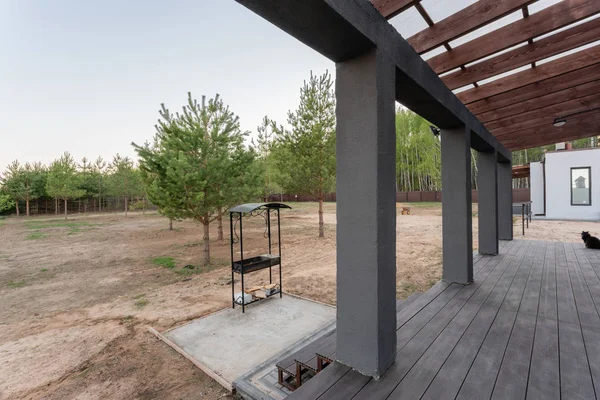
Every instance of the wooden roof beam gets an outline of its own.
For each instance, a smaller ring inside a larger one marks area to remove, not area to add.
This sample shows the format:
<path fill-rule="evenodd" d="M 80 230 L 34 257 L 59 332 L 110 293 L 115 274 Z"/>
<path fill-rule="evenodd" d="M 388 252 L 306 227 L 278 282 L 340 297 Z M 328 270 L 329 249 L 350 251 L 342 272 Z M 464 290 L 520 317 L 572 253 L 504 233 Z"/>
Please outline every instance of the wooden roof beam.
<path fill-rule="evenodd" d="M 600 107 L 600 93 L 596 93 L 583 98 L 572 100 L 559 104 L 527 112 L 514 116 L 494 121 L 485 125 L 497 138 L 510 134 L 515 131 L 519 131 L 540 126 L 551 126 L 555 118 L 581 112 Z"/>
<path fill-rule="evenodd" d="M 477 88 L 468 90 L 456 95 L 465 105 L 471 103 L 506 92 L 537 82 L 583 68 L 600 62 L 600 45 L 598 45 L 538 66 L 491 82 Z"/>
<path fill-rule="evenodd" d="M 573 100 L 580 99 L 595 94 L 600 93 L 600 80 L 597 80 L 549 94 L 536 98 L 513 104 L 509 106 L 483 113 L 477 115 L 478 119 L 486 125 L 490 130 L 489 123 L 509 117 L 518 115 L 550 106 L 567 102 Z"/>
<path fill-rule="evenodd" d="M 600 18 L 593 20 L 519 48 L 510 51 L 466 68 L 466 69 L 444 76 L 442 79 L 451 90 L 465 86 L 475 81 L 480 81 L 523 66 L 582 46 L 594 42 L 600 38 Z"/>
<path fill-rule="evenodd" d="M 595 112 L 576 118 L 570 119 L 563 127 L 543 126 L 513 133 L 513 134 L 499 139 L 506 147 L 513 151 L 553 144 L 559 142 L 590 137 L 598 135 L 598 125 L 600 125 L 600 112 Z"/>
<path fill-rule="evenodd" d="M 456 39 L 517 10 L 535 1 L 536 0 L 505 0 L 501 1 L 493 0 L 480 0 L 450 16 L 432 26 L 421 31 L 408 39 L 409 44 L 420 54 L 424 53 L 437 47 L 449 41 Z"/>
<path fill-rule="evenodd" d="M 371 2 L 375 7 L 386 19 L 390 19 L 406 10 L 407 9 L 419 3 L 422 0 L 371 0 Z"/>
<path fill-rule="evenodd" d="M 600 12 L 600 0 L 564 0 L 556 4 L 530 16 L 505 26 L 455 48 L 450 52 L 443 53 L 429 59 L 428 63 L 436 73 L 440 74 L 481 59 L 534 38 L 571 24 Z"/>
<path fill-rule="evenodd" d="M 497 95 L 477 101 L 468 105 L 469 110 L 477 116 L 482 121 L 494 119 L 487 116 L 483 116 L 484 113 L 491 113 L 495 110 L 511 107 L 517 110 L 522 106 L 524 111 L 535 108 L 528 108 L 528 105 L 522 103 L 531 100 L 533 101 L 527 104 L 535 105 L 535 101 L 545 96 L 594 81 L 600 80 L 600 63 L 590 66 L 541 81 Z"/>

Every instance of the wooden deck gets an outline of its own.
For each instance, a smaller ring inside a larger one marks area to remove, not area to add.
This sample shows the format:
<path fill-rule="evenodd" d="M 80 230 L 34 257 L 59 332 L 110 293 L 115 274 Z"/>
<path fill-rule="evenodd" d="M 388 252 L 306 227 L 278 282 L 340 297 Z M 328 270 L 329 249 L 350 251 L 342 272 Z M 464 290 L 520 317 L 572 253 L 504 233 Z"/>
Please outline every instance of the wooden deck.
<path fill-rule="evenodd" d="M 595 399 L 600 389 L 600 251 L 584 249 L 583 243 L 560 243 L 520 240 L 502 243 L 500 255 L 493 257 L 475 256 L 475 283 L 465 286 L 440 282 L 399 312 L 397 318 L 397 354 L 395 363 L 380 380 L 376 381 L 338 363 L 332 364 L 294 392 L 288 399 L 546 399 Z"/>

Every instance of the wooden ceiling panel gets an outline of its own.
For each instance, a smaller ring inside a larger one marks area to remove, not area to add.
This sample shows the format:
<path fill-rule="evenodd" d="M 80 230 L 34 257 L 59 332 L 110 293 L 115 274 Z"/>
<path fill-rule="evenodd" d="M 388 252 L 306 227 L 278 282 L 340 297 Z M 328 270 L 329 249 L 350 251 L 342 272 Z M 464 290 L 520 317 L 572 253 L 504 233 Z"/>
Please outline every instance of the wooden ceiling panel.
<path fill-rule="evenodd" d="M 600 45 L 558 59 L 538 66 L 497 80 L 479 87 L 459 93 L 457 96 L 464 104 L 468 104 L 525 86 L 537 82 L 589 66 L 600 62 Z"/>
<path fill-rule="evenodd" d="M 420 0 L 371 0 L 371 2 L 375 7 L 385 18 L 390 19 L 416 4 L 420 2 Z"/>
<path fill-rule="evenodd" d="M 479 28 L 526 6 L 536 0 L 506 0 L 502 1 L 494 0 L 480 0 L 475 3 L 463 9 L 428 28 L 414 35 L 408 39 L 409 44 L 420 54 L 424 53 L 450 41 L 469 33 Z"/>
<path fill-rule="evenodd" d="M 590 82 L 600 80 L 600 59 L 599 63 L 555 77 L 535 83 L 494 96 L 477 101 L 468 105 L 469 110 L 478 117 L 483 114 L 506 107 L 519 107 L 522 102 L 530 100 L 534 100 L 543 96 L 554 93 Z"/>
<path fill-rule="evenodd" d="M 443 77 L 442 79 L 451 90 L 466 86 L 471 83 L 483 80 L 494 76 L 523 66 L 588 44 L 600 39 L 600 18 L 593 20 L 556 34 L 515 49 Z"/>
<path fill-rule="evenodd" d="M 595 94 L 600 93 L 600 80 L 587 83 L 560 91 L 552 93 L 521 102 L 513 103 L 508 106 L 483 113 L 477 115 L 477 118 L 490 129 L 488 124 L 494 121 L 528 112 L 557 104 L 564 103 L 568 101 L 583 98 Z M 597 67 L 600 71 L 600 66 Z"/>
<path fill-rule="evenodd" d="M 491 122 L 485 126 L 497 137 L 508 135 L 513 132 L 545 125 L 551 126 L 555 118 L 572 114 L 600 107 L 600 92 L 592 95 L 579 99 L 573 100 L 527 112 L 514 116 Z"/>
<path fill-rule="evenodd" d="M 434 71 L 439 74 L 443 73 L 478 60 L 550 32 L 591 16 L 600 12 L 600 0 L 564 0 L 556 4 L 526 18 L 520 20 L 489 33 L 455 48 L 451 51 L 440 54 L 428 60 L 429 64 Z"/>
<path fill-rule="evenodd" d="M 559 142 L 595 136 L 599 134 L 598 126 L 600 125 L 600 111 L 593 112 L 568 119 L 567 123 L 561 127 L 555 127 L 551 124 L 525 130 L 516 132 L 508 136 L 499 139 L 509 150 L 514 151 L 522 149 L 547 145 Z"/>

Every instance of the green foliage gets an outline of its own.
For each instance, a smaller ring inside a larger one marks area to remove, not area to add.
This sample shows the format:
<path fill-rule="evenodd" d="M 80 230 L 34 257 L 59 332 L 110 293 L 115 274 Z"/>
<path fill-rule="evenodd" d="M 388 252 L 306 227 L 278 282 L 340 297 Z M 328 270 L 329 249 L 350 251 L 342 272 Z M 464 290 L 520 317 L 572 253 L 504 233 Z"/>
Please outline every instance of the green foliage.
<path fill-rule="evenodd" d="M 75 228 L 96 226 L 101 225 L 83 221 L 69 221 L 67 222 L 63 220 L 34 220 L 30 221 L 26 221 L 25 226 L 30 229 L 40 229 L 53 228 L 64 227 Z"/>
<path fill-rule="evenodd" d="M 430 123 L 410 110 L 404 109 L 398 109 L 396 115 L 396 160 L 397 190 L 402 191 L 428 191 L 441 190 L 441 144 L 439 138 L 431 134 Z"/>
<path fill-rule="evenodd" d="M 265 115 L 260 126 L 257 127 L 258 136 L 252 139 L 252 145 L 258 156 L 256 160 L 257 166 L 260 170 L 264 180 L 262 192 L 262 198 L 266 200 L 270 195 L 282 192 L 282 187 L 277 183 L 282 180 L 274 158 L 273 151 L 275 144 L 275 134 L 274 123 Z"/>
<path fill-rule="evenodd" d="M 30 233 L 27 237 L 26 239 L 28 240 L 32 240 L 43 239 L 47 237 L 47 235 L 46 234 L 42 232 L 36 231 L 37 232 Z"/>
<path fill-rule="evenodd" d="M 158 266 L 160 266 L 171 269 L 176 267 L 176 261 L 171 257 L 157 257 L 152 260 L 152 263 Z"/>
<path fill-rule="evenodd" d="M 136 300 L 134 304 L 135 304 L 137 308 L 143 308 L 147 305 L 149 301 L 145 298 L 141 298 L 137 300 Z"/>
<path fill-rule="evenodd" d="M 124 198 L 125 202 L 125 212 L 127 213 L 129 206 L 129 201 L 134 198 L 144 197 L 144 189 L 140 173 L 137 169 L 135 169 L 133 161 L 127 157 L 122 157 L 118 154 L 114 157 L 109 169 L 111 173 L 107 182 L 108 193 L 118 197 Z"/>
<path fill-rule="evenodd" d="M 209 224 L 227 207 L 254 197 L 260 194 L 260 174 L 255 162 L 256 156 L 255 152 L 244 148 L 243 141 L 247 133 L 241 131 L 238 117 L 225 105 L 218 95 L 213 99 L 207 100 L 204 96 L 199 104 L 188 92 L 188 101 L 180 113 L 172 114 L 163 103 L 153 144 L 133 145 L 139 155 L 141 176 L 147 187 L 147 194 L 152 203 L 159 207 L 161 213 L 172 219 L 193 219 L 204 225 L 204 264 L 210 264 Z"/>
<path fill-rule="evenodd" d="M 7 211 L 11 209 L 15 206 L 15 202 L 14 202 L 9 194 L 1 193 L 0 191 L 0 213 Z"/>
<path fill-rule="evenodd" d="M 314 196 L 318 199 L 323 199 L 325 194 L 333 192 L 335 185 L 335 97 L 332 88 L 333 83 L 328 72 L 318 77 L 311 73 L 309 81 L 305 81 L 301 90 L 299 106 L 297 110 L 288 112 L 288 123 L 292 129 L 285 129 L 281 126 L 271 125 L 275 130 L 277 142 L 271 150 L 276 153 L 275 160 L 277 167 L 281 173 L 279 184 L 289 193 L 307 194 Z"/>
<path fill-rule="evenodd" d="M 8 282 L 7 285 L 9 288 L 13 288 L 14 289 L 19 288 L 24 286 L 26 282 L 23 280 L 15 282 Z"/>
<path fill-rule="evenodd" d="M 275 130 L 277 142 L 272 148 L 276 165 L 280 173 L 278 177 L 279 183 L 283 189 L 289 193 L 306 194 L 314 196 L 319 202 L 319 237 L 324 237 L 324 227 L 322 205 L 325 195 L 334 191 L 335 186 L 336 166 L 335 150 L 336 142 L 335 119 L 335 96 L 332 88 L 333 82 L 327 70 L 323 75 L 318 77 L 311 73 L 308 83 L 305 81 L 300 93 L 300 103 L 297 110 L 288 112 L 288 123 L 292 129 L 286 129 L 282 126 L 278 126 L 273 122 L 271 127 Z"/>
<path fill-rule="evenodd" d="M 48 175 L 47 179 L 46 188 L 48 195 L 52 197 L 64 200 L 65 204 L 69 199 L 73 199 L 81 197 L 85 195 L 85 191 L 80 188 L 82 179 L 80 175 L 77 172 L 77 167 L 73 159 L 69 153 L 65 152 L 60 158 L 52 163 L 48 171 Z M 65 220 L 67 217 L 67 211 L 65 206 Z"/>

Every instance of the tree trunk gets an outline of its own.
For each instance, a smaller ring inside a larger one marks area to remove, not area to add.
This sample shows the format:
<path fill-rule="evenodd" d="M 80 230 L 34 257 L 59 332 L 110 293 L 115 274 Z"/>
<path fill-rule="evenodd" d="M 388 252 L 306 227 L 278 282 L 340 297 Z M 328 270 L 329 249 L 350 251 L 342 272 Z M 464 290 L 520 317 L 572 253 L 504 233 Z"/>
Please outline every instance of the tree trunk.
<path fill-rule="evenodd" d="M 202 223 L 203 225 L 203 229 L 204 233 L 203 238 L 204 247 L 203 251 L 204 261 L 204 265 L 209 265 L 210 263 L 210 245 L 209 224 L 209 218 L 210 217 L 206 216 Z"/>
<path fill-rule="evenodd" d="M 125 217 L 129 216 L 128 215 L 128 197 L 126 196 L 124 197 L 125 209 Z"/>
<path fill-rule="evenodd" d="M 46 214 L 47 216 L 48 212 L 48 202 L 46 198 L 45 200 L 45 210 L 44 214 Z"/>
<path fill-rule="evenodd" d="M 64 210 L 65 221 L 66 219 L 67 221 L 67 199 L 64 199 L 65 212 Z"/>
<path fill-rule="evenodd" d="M 28 199 L 26 199 L 26 216 L 29 217 L 30 215 L 30 200 Z"/>
<path fill-rule="evenodd" d="M 220 208 L 218 211 L 217 222 L 218 220 L 218 240 L 222 240 L 224 239 L 223 232 L 223 224 L 222 211 Z"/>
<path fill-rule="evenodd" d="M 142 199 L 143 215 L 145 215 L 146 207 L 146 200 L 147 199 L 143 198 Z"/>
<path fill-rule="evenodd" d="M 57 216 L 59 212 L 58 199 L 59 198 L 55 198 L 55 213 Z"/>
<path fill-rule="evenodd" d="M 171 217 L 169 220 L 169 230 L 172 231 L 173 229 L 173 220 Z"/>
<path fill-rule="evenodd" d="M 16 213 L 17 217 L 18 216 L 20 215 L 19 208 L 19 202 L 17 198 L 15 201 Z"/>
<path fill-rule="evenodd" d="M 319 199 L 319 237 L 323 238 L 324 236 L 324 231 L 323 212 L 323 199 L 321 196 Z"/>

